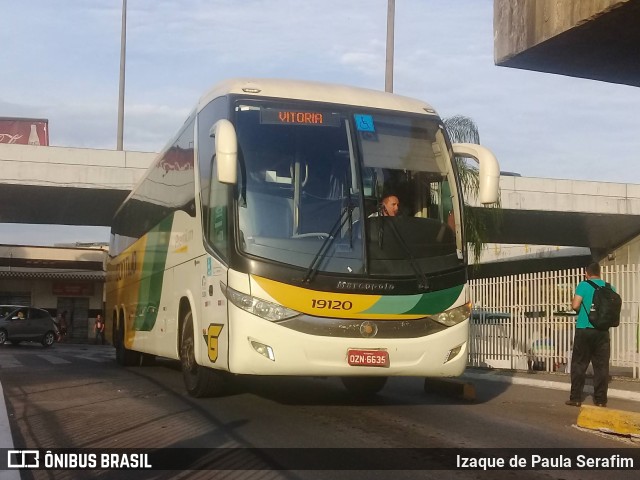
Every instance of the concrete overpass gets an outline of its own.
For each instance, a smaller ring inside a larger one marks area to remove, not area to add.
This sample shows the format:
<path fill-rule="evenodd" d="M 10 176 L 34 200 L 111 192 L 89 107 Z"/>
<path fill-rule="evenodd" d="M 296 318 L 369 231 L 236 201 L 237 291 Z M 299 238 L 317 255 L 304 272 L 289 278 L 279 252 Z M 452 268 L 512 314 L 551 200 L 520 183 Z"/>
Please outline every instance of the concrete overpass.
<path fill-rule="evenodd" d="M 499 243 L 547 245 L 566 245 L 588 247 L 603 254 L 640 235 L 640 185 L 557 179 L 502 176 L 500 181 L 501 193 L 501 215 L 497 218 L 489 214 L 488 209 L 477 209 L 493 227 L 490 231 L 489 241 Z"/>
<path fill-rule="evenodd" d="M 504 252 L 510 251 L 509 257 L 522 257 L 518 267 L 519 271 L 537 271 L 539 262 L 561 268 L 585 265 L 587 248 L 592 256 L 598 259 L 640 234 L 640 185 L 567 180 L 503 176 L 501 180 L 501 213 L 497 218 L 487 209 L 475 208 L 489 226 L 489 242 L 500 245 L 514 244 L 520 247 L 500 248 L 501 254 L 488 255 L 487 260 L 506 260 Z M 155 157 L 154 153 L 128 152 L 90 149 L 0 144 L 0 223 L 29 223 L 108 226 L 116 209 Z M 483 266 L 483 275 L 499 269 L 504 274 L 506 265 Z M 577 250 L 542 248 L 534 246 L 557 246 L 584 247 Z"/>
<path fill-rule="evenodd" d="M 640 0 L 494 0 L 494 55 L 496 65 L 578 77 L 633 86 L 640 86 L 640 62 L 636 59 L 640 39 Z M 577 211 L 569 204 L 564 214 L 559 211 L 540 212 L 534 224 L 528 223 L 526 217 L 508 207 L 503 221 L 510 226 L 497 235 L 502 240 L 537 242 L 541 234 L 550 242 L 564 242 L 563 237 L 574 234 L 572 245 L 588 244 L 595 258 L 599 259 L 625 238 L 630 239 L 637 235 L 638 215 L 633 198 L 637 197 L 637 186 L 629 185 L 598 184 L 596 188 L 588 187 L 597 202 L 590 206 L 585 198 Z M 556 182 L 545 193 L 556 197 L 560 203 L 561 192 L 552 190 L 561 185 Z M 588 193 L 580 191 L 580 185 L 576 184 L 575 199 Z M 517 188 L 523 194 L 525 185 L 521 183 Z M 639 241 L 635 241 L 634 251 L 638 249 Z M 545 229 L 537 229 L 543 221 Z"/>
<path fill-rule="evenodd" d="M 640 45 L 640 0 L 494 0 L 494 55 L 496 65 L 591 79 L 640 87 L 640 63 L 637 58 L 638 45 Z"/>
<path fill-rule="evenodd" d="M 155 157 L 155 153 L 134 152 L 62 147 L 0 144 L 0 223 L 25 223 L 71 225 L 108 226 L 115 211 Z"/>
<path fill-rule="evenodd" d="M 500 181 L 501 195 L 501 210 L 499 215 L 492 215 L 489 209 L 474 209 L 488 225 L 488 242 L 497 244 L 482 254 L 483 263 L 476 271 L 476 276 L 487 276 L 540 271 L 552 268 L 566 268 L 583 267 L 590 257 L 599 260 L 619 247 L 640 235 L 640 185 L 557 179 L 503 176 Z M 560 249 L 556 246 L 581 247 Z M 510 264 L 500 264 L 501 260 Z"/>

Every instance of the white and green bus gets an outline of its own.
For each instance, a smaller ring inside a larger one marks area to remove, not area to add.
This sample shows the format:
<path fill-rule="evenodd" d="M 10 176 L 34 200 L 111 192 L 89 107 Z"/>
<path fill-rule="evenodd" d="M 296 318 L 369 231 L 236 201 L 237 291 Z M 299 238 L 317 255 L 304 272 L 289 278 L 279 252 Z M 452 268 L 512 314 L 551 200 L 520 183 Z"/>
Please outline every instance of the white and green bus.
<path fill-rule="evenodd" d="M 113 220 L 107 280 L 107 330 L 116 349 L 117 361 L 124 365 L 142 364 L 158 355 L 180 361 L 187 390 L 193 396 L 222 395 L 233 375 L 337 376 L 355 394 L 374 394 L 382 388 L 389 376 L 460 376 L 466 365 L 470 307 L 468 290 L 461 187 L 454 154 L 472 158 L 480 162 L 480 203 L 494 203 L 498 194 L 499 167 L 492 153 L 478 145 L 450 143 L 441 119 L 428 104 L 403 96 L 357 88 L 300 81 L 235 79 L 221 83 L 204 95 L 173 140 L 166 146 L 118 210 Z M 381 200 L 390 193 L 400 200 L 400 214 L 387 217 L 381 209 Z"/>

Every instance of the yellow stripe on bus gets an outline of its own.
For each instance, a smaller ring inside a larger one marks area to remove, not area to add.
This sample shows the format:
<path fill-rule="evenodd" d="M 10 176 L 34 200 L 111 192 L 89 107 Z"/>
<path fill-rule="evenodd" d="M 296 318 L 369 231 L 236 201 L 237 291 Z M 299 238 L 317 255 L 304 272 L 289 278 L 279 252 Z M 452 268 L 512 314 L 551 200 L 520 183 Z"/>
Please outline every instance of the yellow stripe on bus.
<path fill-rule="evenodd" d="M 419 319 L 425 315 L 403 314 L 409 296 L 397 296 L 397 307 L 393 309 L 394 297 L 390 296 L 338 293 L 313 290 L 287 284 L 256 276 L 251 276 L 253 280 L 278 303 L 296 311 L 311 315 L 325 317 L 360 319 L 401 320 Z M 380 313 L 366 313 L 371 308 L 383 298 L 390 307 L 390 312 Z M 416 303 L 421 296 L 410 296 L 412 302 Z"/>
<path fill-rule="evenodd" d="M 115 276 L 116 280 L 117 296 L 113 305 L 119 310 L 124 308 L 126 318 L 124 319 L 126 327 L 124 333 L 124 340 L 126 348 L 131 348 L 137 331 L 133 327 L 139 297 L 140 283 L 146 250 L 148 235 L 145 235 L 122 253 L 119 262 L 110 266 L 111 271 L 108 274 Z"/>

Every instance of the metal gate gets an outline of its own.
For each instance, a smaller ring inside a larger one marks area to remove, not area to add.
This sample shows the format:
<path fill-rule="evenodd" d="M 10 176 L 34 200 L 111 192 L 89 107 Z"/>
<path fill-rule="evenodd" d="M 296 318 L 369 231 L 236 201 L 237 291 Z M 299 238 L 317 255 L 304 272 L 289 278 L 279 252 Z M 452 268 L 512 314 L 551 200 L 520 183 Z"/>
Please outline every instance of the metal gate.
<path fill-rule="evenodd" d="M 474 280 L 470 282 L 470 292 L 474 307 L 470 325 L 470 344 L 468 365 L 497 368 L 522 369 L 568 372 L 575 326 L 575 315 L 570 306 L 576 285 L 585 278 L 583 269 L 569 269 Z M 611 374 L 624 373 L 640 379 L 639 329 L 640 305 L 640 265 L 624 265 L 602 267 L 602 278 L 613 285 L 620 294 L 623 301 L 620 326 L 611 330 Z"/>

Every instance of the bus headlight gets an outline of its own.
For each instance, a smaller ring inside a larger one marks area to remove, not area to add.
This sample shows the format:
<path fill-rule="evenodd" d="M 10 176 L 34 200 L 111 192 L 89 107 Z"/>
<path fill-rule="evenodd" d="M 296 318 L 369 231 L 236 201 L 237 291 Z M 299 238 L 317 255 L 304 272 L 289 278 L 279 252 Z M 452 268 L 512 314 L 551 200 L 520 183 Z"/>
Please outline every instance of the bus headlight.
<path fill-rule="evenodd" d="M 239 292 L 226 285 L 221 282 L 221 289 L 227 299 L 233 304 L 240 308 L 261 318 L 274 322 L 288 319 L 300 315 L 300 312 L 284 307 L 280 305 Z"/>
<path fill-rule="evenodd" d="M 275 356 L 272 347 L 254 340 L 249 339 L 250 342 L 255 351 L 260 354 L 272 361 L 275 361 Z"/>
<path fill-rule="evenodd" d="M 432 319 L 445 326 L 450 327 L 458 324 L 468 319 L 470 315 L 471 309 L 471 303 L 466 303 L 463 305 L 449 310 L 436 315 L 431 316 Z"/>

